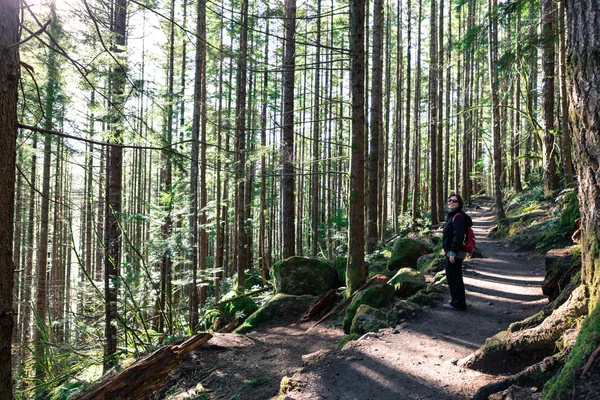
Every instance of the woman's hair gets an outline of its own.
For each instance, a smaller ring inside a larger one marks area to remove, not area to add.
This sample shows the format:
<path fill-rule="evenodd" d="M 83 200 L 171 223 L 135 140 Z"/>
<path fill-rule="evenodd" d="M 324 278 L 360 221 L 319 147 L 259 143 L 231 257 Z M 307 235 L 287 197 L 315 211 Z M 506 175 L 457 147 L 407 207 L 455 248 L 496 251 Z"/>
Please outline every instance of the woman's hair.
<path fill-rule="evenodd" d="M 452 193 L 447 197 L 449 198 L 453 197 L 453 196 L 457 198 L 459 206 L 461 209 L 464 205 L 464 201 L 462 197 L 458 194 L 456 193 Z"/>

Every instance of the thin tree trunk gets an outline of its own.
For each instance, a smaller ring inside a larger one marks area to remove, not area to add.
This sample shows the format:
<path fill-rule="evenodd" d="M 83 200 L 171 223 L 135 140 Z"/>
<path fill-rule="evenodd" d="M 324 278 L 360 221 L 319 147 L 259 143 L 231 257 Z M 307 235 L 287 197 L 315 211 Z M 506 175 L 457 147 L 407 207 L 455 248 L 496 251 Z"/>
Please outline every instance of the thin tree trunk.
<path fill-rule="evenodd" d="M 123 149 L 118 146 L 110 146 L 107 151 L 107 160 L 106 169 L 107 173 L 106 186 L 105 224 L 104 241 L 105 245 L 104 270 L 105 309 L 105 345 L 103 366 L 104 374 L 117 363 L 114 358 L 117 348 L 117 299 L 120 283 L 120 268 L 122 235 L 119 222 L 122 208 L 122 189 Z M 111 142 L 118 145 L 123 142 L 123 123 L 124 95 L 126 72 L 123 65 L 116 65 L 111 72 L 110 77 L 111 92 L 110 105 L 113 117 L 110 122 Z M 112 51 L 116 53 L 123 53 L 126 43 L 127 0 L 116 0 L 112 27 L 112 33 L 116 36 Z"/>
<path fill-rule="evenodd" d="M 567 87 L 566 54 L 565 9 L 565 4 L 566 0 L 559 1 L 559 14 L 560 64 L 560 92 L 562 116 L 561 122 L 562 138 L 561 146 L 563 165 L 563 170 L 566 187 L 575 187 L 574 170 L 572 156 L 571 135 L 569 121 L 569 107 Z"/>

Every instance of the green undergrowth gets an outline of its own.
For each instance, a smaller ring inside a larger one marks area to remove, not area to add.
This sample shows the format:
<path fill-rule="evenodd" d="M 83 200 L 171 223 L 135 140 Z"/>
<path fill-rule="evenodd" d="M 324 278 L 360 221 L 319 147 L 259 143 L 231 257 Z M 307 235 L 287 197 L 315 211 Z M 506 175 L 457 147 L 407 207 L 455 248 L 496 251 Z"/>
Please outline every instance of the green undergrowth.
<path fill-rule="evenodd" d="M 555 197 L 544 196 L 542 188 L 537 187 L 520 193 L 509 193 L 506 203 L 506 219 L 497 225 L 489 236 L 496 237 L 508 237 L 513 244 L 522 249 L 544 252 L 556 248 L 563 248 L 572 244 L 571 237 L 577 228 L 576 221 L 579 217 L 579 205 L 576 191 L 571 189 L 564 190 Z"/>

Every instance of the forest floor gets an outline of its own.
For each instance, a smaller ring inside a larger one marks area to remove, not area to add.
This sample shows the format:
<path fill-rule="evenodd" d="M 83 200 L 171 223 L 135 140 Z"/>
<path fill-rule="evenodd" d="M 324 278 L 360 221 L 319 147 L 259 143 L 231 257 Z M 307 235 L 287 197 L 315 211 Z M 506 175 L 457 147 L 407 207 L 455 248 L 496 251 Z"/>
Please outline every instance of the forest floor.
<path fill-rule="evenodd" d="M 264 327 L 246 335 L 218 334 L 200 349 L 187 356 L 180 366 L 174 370 L 161 394 L 162 399 L 276 399 L 283 376 L 294 377 L 299 385 L 284 398 L 300 400 L 368 399 L 435 400 L 471 398 L 481 386 L 501 378 L 460 367 L 459 360 L 469 355 L 482 345 L 487 338 L 507 328 L 509 324 L 534 314 L 548 302 L 540 290 L 544 275 L 544 256 L 535 253 L 518 251 L 502 240 L 488 238 L 487 233 L 494 223 L 494 216 L 486 206 L 468 212 L 473 218 L 478 247 L 484 256 L 464 261 L 464 274 L 468 307 L 465 312 L 444 309 L 441 302 L 417 319 L 405 322 L 395 328 L 368 334 L 346 346 L 345 350 L 335 350 L 336 344 L 344 335 L 339 325 L 332 326 L 326 321 L 316 328 L 309 329 L 313 323 L 295 326 L 289 321 L 279 321 L 277 326 Z M 328 353 L 316 356 L 304 367 L 302 356 L 321 351 Z M 444 302 L 450 297 L 447 291 Z"/>

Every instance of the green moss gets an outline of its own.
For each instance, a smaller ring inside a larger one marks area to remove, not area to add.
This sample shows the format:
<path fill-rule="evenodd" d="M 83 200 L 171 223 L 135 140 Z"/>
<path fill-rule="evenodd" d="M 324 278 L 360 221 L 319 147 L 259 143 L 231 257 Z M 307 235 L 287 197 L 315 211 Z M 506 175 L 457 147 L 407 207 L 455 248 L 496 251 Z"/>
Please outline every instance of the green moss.
<path fill-rule="evenodd" d="M 341 339 L 338 342 L 336 348 L 339 350 L 343 349 L 346 344 L 352 341 L 359 339 L 361 335 L 354 333 L 345 336 Z"/>
<path fill-rule="evenodd" d="M 226 314 L 230 316 L 235 316 L 245 318 L 253 313 L 258 310 L 258 306 L 251 297 L 245 297 L 234 301 L 223 304 L 220 308 Z M 223 296 L 222 301 L 226 301 L 241 295 L 242 294 L 236 291 L 232 291 Z"/>
<path fill-rule="evenodd" d="M 418 258 L 426 254 L 431 253 L 432 249 L 428 244 L 418 240 L 410 238 L 400 238 L 395 241 L 390 258 L 388 262 L 388 269 L 392 270 L 396 270 L 407 267 L 414 268 L 416 267 L 416 263 Z"/>
<path fill-rule="evenodd" d="M 344 332 L 349 333 L 355 315 L 360 305 L 365 304 L 377 308 L 388 306 L 394 298 L 394 290 L 392 286 L 385 284 L 380 285 L 374 285 L 356 294 L 347 308 L 345 314 L 343 325 Z"/>
<path fill-rule="evenodd" d="M 292 316 L 299 316 L 308 309 L 313 302 L 317 299 L 315 296 L 308 295 L 298 296 L 279 293 L 269 300 L 265 305 L 249 316 L 243 324 L 234 331 L 234 333 L 246 333 L 277 318 L 289 318 Z"/>
<path fill-rule="evenodd" d="M 350 330 L 350 333 L 363 334 L 370 332 L 376 332 L 380 329 L 385 328 L 389 326 L 388 317 L 387 313 L 378 309 L 362 303 L 358 309 L 353 319 Z"/>
<path fill-rule="evenodd" d="M 580 370 L 584 365 L 587 359 L 592 352 L 600 343 L 600 304 L 597 304 L 591 314 L 585 320 L 583 324 L 574 346 L 571 350 L 563 369 L 545 385 L 543 392 L 543 399 L 548 400 L 567 398 L 574 382 L 578 380 L 581 372 Z"/>

